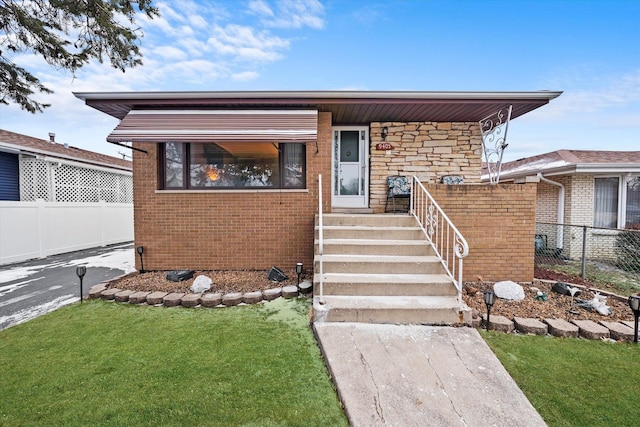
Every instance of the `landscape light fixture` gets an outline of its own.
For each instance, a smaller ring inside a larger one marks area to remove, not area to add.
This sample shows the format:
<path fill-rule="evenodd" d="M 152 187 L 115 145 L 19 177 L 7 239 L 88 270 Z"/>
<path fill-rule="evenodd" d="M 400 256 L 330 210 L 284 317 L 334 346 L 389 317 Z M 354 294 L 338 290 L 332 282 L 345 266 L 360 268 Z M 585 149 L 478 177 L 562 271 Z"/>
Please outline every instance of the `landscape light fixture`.
<path fill-rule="evenodd" d="M 640 314 L 640 295 L 631 295 L 628 299 L 628 303 L 630 307 L 633 312 L 635 320 L 634 329 L 634 343 L 638 343 L 638 326 Z"/>
<path fill-rule="evenodd" d="M 86 272 L 86 266 L 77 266 L 76 271 L 76 273 L 79 279 L 80 283 L 80 301 L 82 304 L 83 295 L 82 297 L 83 289 L 83 277 L 85 276 Z"/>
<path fill-rule="evenodd" d="M 484 290 L 483 297 L 484 302 L 486 305 L 487 309 L 486 330 L 490 329 L 489 328 L 490 318 L 490 310 L 495 301 L 495 295 L 493 291 L 491 290 Z"/>
<path fill-rule="evenodd" d="M 303 271 L 303 263 L 299 262 L 298 262 L 295 269 L 297 276 L 297 282 L 299 286 L 300 282 L 301 275 Z"/>
<path fill-rule="evenodd" d="M 138 254 L 140 258 L 140 262 L 141 266 L 140 273 L 144 273 L 145 271 L 144 272 L 143 256 L 144 248 L 143 246 L 139 246 L 135 249 Z"/>

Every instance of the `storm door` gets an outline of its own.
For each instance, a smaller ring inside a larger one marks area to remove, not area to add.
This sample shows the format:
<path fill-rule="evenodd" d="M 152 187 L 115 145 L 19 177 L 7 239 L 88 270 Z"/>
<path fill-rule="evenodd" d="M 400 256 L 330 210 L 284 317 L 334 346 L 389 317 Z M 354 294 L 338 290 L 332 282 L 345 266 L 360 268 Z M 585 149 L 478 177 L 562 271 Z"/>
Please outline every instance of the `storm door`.
<path fill-rule="evenodd" d="M 332 181 L 332 207 L 363 208 L 368 207 L 369 180 L 368 173 L 368 155 L 369 151 L 368 136 L 368 127 L 333 127 L 332 160 L 333 172 Z"/>

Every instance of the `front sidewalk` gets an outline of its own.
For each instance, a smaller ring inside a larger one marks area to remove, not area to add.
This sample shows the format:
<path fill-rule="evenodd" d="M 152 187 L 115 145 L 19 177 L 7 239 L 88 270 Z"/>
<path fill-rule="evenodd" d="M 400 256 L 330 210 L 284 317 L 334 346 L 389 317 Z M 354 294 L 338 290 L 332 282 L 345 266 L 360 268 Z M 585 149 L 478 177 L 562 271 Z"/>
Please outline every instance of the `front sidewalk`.
<path fill-rule="evenodd" d="M 500 426 L 545 426 L 546 424 L 475 329 L 411 325 L 340 323 L 315 323 L 313 328 L 351 426 L 420 426 L 429 425 L 446 426 L 450 425 L 475 426 L 491 425 Z"/>

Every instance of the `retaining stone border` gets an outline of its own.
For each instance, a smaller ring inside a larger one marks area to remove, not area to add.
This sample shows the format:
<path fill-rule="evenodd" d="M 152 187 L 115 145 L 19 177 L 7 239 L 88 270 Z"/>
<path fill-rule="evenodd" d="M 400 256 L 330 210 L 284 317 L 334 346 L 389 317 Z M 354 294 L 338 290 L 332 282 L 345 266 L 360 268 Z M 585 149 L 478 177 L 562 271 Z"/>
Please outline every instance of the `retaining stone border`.
<path fill-rule="evenodd" d="M 190 294 L 123 290 L 116 288 L 106 288 L 109 284 L 126 277 L 139 274 L 138 272 L 132 272 L 98 284 L 91 287 L 89 293 L 89 299 L 96 299 L 100 298 L 133 304 L 144 304 L 171 307 L 180 306 L 187 307 L 220 308 L 245 304 L 255 304 L 263 301 L 270 301 L 279 297 L 292 298 L 301 295 L 309 295 L 312 289 L 311 283 L 307 281 L 302 282 L 299 286 L 289 286 L 245 293 L 232 293 L 224 295 L 220 293 Z M 543 335 L 548 334 L 558 337 L 580 337 L 593 340 L 609 338 L 619 341 L 631 342 L 633 338 L 633 322 L 627 321 L 613 322 L 601 321 L 597 324 L 592 321 L 574 321 L 570 323 L 562 319 L 544 319 L 544 323 L 532 318 L 517 318 L 511 319 L 498 315 L 490 316 L 489 329 L 510 333 L 514 331 L 527 334 Z M 481 317 L 473 318 L 470 326 L 477 328 L 485 328 L 486 315 L 482 313 Z"/>
<path fill-rule="evenodd" d="M 235 306 L 242 304 L 247 305 L 260 303 L 262 301 L 270 301 L 279 297 L 290 298 L 300 296 L 310 295 L 312 288 L 311 282 L 305 281 L 298 286 L 289 286 L 270 289 L 263 291 L 255 291 L 244 293 L 230 293 L 226 294 L 216 293 L 195 294 L 187 293 L 168 293 L 160 291 L 153 292 L 125 290 L 117 288 L 107 288 L 110 284 L 123 278 L 138 274 L 138 272 L 132 272 L 98 284 L 91 287 L 89 293 L 89 299 L 98 299 L 113 300 L 118 302 L 134 304 L 145 304 L 155 306 L 175 307 L 179 306 L 191 308 L 197 307 L 210 308 L 219 308 Z"/>
<path fill-rule="evenodd" d="M 515 317 L 511 319 L 500 315 L 491 315 L 488 329 L 501 332 L 510 333 L 514 331 L 522 334 L 549 335 L 556 337 L 582 338 L 592 340 L 602 340 L 611 339 L 617 341 L 632 342 L 634 331 L 632 326 L 633 322 L 627 321 L 614 322 L 602 321 L 596 323 L 590 320 L 574 320 L 570 322 L 563 319 L 544 319 L 544 323 L 536 319 Z M 479 317 L 473 318 L 470 326 L 478 329 L 486 327 L 486 313 Z"/>

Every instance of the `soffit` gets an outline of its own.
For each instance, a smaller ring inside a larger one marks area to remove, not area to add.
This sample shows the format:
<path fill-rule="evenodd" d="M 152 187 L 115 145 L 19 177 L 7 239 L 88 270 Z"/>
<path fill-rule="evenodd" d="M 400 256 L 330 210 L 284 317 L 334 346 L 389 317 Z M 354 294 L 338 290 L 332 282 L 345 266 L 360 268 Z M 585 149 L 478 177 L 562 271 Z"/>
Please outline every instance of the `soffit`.
<path fill-rule="evenodd" d="M 516 118 L 544 105 L 562 93 L 545 91 L 533 92 L 319 92 L 142 92 L 120 93 L 75 93 L 77 97 L 85 101 L 87 105 L 119 119 L 123 119 L 129 111 L 138 109 L 153 110 L 176 109 L 222 109 L 226 110 L 241 109 L 312 109 L 321 112 L 332 112 L 332 125 L 362 125 L 374 122 L 449 121 L 479 121 L 506 105 L 513 105 L 512 118 Z"/>

